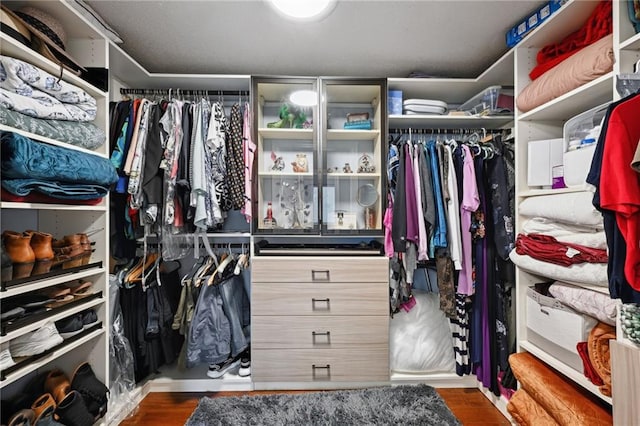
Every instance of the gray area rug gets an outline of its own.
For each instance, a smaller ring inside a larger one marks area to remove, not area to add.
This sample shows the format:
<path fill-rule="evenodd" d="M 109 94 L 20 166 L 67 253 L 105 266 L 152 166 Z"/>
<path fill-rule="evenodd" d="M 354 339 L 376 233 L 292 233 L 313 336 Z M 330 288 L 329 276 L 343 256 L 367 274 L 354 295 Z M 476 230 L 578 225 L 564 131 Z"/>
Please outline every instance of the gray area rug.
<path fill-rule="evenodd" d="M 211 398 L 205 397 L 200 400 L 198 406 L 187 421 L 186 426 L 221 425 L 383 425 L 461 425 L 434 388 L 426 385 L 404 386 L 373 388 L 354 390 L 316 392 L 297 394 L 283 394 Z"/>

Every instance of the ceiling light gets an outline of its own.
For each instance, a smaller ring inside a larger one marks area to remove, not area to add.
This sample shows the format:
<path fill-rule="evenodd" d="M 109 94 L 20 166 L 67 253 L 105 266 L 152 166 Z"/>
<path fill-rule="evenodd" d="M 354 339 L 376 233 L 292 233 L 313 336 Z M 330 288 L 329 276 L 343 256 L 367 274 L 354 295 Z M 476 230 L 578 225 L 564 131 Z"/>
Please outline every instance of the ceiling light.
<path fill-rule="evenodd" d="M 268 0 L 271 5 L 275 7 L 277 11 L 289 18 L 293 18 L 297 20 L 306 20 L 319 19 L 329 14 L 334 7 L 337 0 Z"/>
<path fill-rule="evenodd" d="M 292 103 L 296 104 L 296 105 L 308 107 L 316 105 L 317 101 L 317 92 L 310 90 L 299 90 L 290 94 L 289 99 Z"/>

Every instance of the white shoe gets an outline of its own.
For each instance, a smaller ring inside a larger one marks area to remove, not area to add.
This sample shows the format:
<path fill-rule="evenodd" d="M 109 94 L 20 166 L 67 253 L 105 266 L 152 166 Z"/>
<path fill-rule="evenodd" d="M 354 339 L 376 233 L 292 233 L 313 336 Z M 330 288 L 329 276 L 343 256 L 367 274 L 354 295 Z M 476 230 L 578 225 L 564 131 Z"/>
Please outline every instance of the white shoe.
<path fill-rule="evenodd" d="M 59 334 L 53 322 L 48 322 L 40 328 L 33 332 L 16 338 L 10 341 L 11 354 L 15 357 L 25 357 L 39 354 L 63 342 L 63 338 Z"/>
<path fill-rule="evenodd" d="M 13 359 L 8 345 L 3 345 L 3 346 L 0 352 L 0 370 L 5 370 L 5 369 L 15 365 L 15 363 Z"/>

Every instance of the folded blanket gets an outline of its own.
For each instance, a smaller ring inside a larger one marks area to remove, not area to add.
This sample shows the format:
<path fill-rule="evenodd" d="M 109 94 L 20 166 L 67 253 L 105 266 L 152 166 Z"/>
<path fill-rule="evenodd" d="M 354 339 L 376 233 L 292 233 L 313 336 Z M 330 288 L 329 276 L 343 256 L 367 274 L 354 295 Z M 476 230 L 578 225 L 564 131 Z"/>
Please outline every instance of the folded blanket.
<path fill-rule="evenodd" d="M 549 293 L 555 298 L 564 304 L 580 312 L 598 319 L 598 320 L 610 325 L 615 326 L 618 301 L 613 299 L 607 294 L 566 283 L 557 281 L 549 287 Z"/>
<path fill-rule="evenodd" d="M 607 268 L 606 264 L 585 263 L 573 265 L 568 267 L 558 265 L 538 260 L 526 255 L 519 255 L 514 248 L 510 254 L 510 259 L 519 267 L 533 274 L 544 277 L 569 283 L 593 285 L 595 286 L 608 287 Z"/>
<path fill-rule="evenodd" d="M 599 386 L 603 385 L 604 383 L 593 366 L 589 357 L 588 350 L 588 342 L 580 342 L 576 345 L 576 349 L 583 363 L 583 372 L 586 378 L 594 384 L 594 385 Z"/>
<path fill-rule="evenodd" d="M 594 401 L 597 397 L 586 394 L 574 383 L 546 365 L 531 354 L 524 352 L 513 354 L 509 357 L 509 363 L 521 386 L 534 401 L 538 404 L 560 425 L 575 426 L 583 425 L 585 426 L 612 425 L 612 414 L 598 402 Z"/>
<path fill-rule="evenodd" d="M 13 58 L 0 55 L 0 104 L 9 109 L 17 111 L 34 117 L 52 119 L 78 121 L 91 121 L 95 119 L 97 111 L 97 101 L 85 91 L 50 74 L 26 62 Z"/>
<path fill-rule="evenodd" d="M 28 196 L 34 191 L 47 196 L 60 199 L 77 200 L 92 200 L 105 197 L 109 190 L 108 186 L 93 184 L 67 183 L 34 179 L 3 179 L 1 183 L 3 189 L 17 196 Z"/>
<path fill-rule="evenodd" d="M 95 125 L 89 122 L 70 121 L 49 119 L 42 119 L 34 117 L 12 110 L 5 108 L 0 105 L 0 124 L 15 128 L 72 145 L 92 150 L 98 148 L 104 144 L 106 140 L 106 135 L 104 131 Z"/>
<path fill-rule="evenodd" d="M 582 27 L 576 31 L 570 34 L 562 40 L 556 43 L 552 43 L 540 49 L 537 55 L 537 65 L 529 74 L 531 80 L 534 80 L 544 73 L 580 50 L 607 35 L 612 33 L 612 4 L 611 0 L 604 0 L 597 6 Z"/>
<path fill-rule="evenodd" d="M 13 132 L 2 132 L 1 139 L 1 171 L 3 180 L 14 179 L 29 179 L 49 182 L 96 185 L 108 187 L 118 179 L 116 172 L 109 159 L 66 148 L 59 147 L 35 141 Z"/>
<path fill-rule="evenodd" d="M 614 327 L 603 323 L 598 323 L 591 331 L 588 338 L 588 351 L 590 360 L 595 370 L 601 378 L 604 383 L 599 389 L 601 393 L 607 396 L 611 396 L 611 370 L 610 351 L 609 340 L 616 340 L 616 331 Z"/>
<path fill-rule="evenodd" d="M 507 406 L 507 410 L 519 426 L 556 426 L 558 424 L 550 414 L 528 394 L 526 390 L 521 388 L 511 397 Z"/>
<path fill-rule="evenodd" d="M 595 209 L 592 203 L 593 195 L 591 192 L 584 191 L 582 192 L 554 194 L 534 197 L 529 197 L 520 203 L 519 208 L 519 212 L 522 216 L 529 217 L 541 217 L 558 222 L 574 225 L 603 229 L 603 221 L 601 213 Z"/>
<path fill-rule="evenodd" d="M 522 232 L 526 234 L 535 233 L 555 237 L 558 241 L 566 243 L 578 244 L 588 247 L 606 250 L 607 246 L 605 233 L 598 227 L 592 227 L 573 225 L 557 222 L 550 219 L 539 217 L 535 217 L 525 221 L 522 225 Z"/>
<path fill-rule="evenodd" d="M 521 91 L 516 100 L 517 107 L 522 112 L 529 111 L 579 87 L 584 84 L 612 71 L 614 62 L 615 62 L 612 41 L 614 37 L 610 34 L 572 55 L 530 83 Z"/>

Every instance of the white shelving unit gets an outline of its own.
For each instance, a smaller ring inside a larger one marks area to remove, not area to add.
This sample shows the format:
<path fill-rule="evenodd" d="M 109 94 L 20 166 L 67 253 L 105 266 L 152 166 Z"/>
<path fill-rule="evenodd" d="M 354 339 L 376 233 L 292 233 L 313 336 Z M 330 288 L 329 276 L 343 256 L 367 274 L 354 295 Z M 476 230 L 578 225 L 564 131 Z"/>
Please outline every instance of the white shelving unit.
<path fill-rule="evenodd" d="M 476 78 L 455 79 L 451 78 L 388 78 L 388 90 L 399 90 L 403 92 L 403 99 L 410 99 L 414 98 L 440 100 L 452 105 L 459 105 L 491 86 L 499 85 L 505 87 L 511 87 L 514 83 L 513 65 L 514 57 L 513 50 L 509 50 L 481 75 Z M 467 128 L 478 129 L 482 128 L 493 129 L 508 127 L 513 121 L 513 115 L 483 116 L 476 116 L 403 114 L 404 115 L 388 115 L 388 129 L 463 129 Z"/>
<path fill-rule="evenodd" d="M 9 281 L 0 293 L 0 299 L 4 302 L 10 301 L 12 297 L 27 294 L 49 287 L 81 279 L 93 282 L 91 290 L 94 295 L 86 299 L 71 302 L 68 306 L 55 307 L 45 317 L 40 316 L 32 322 L 25 321 L 23 326 L 16 325 L 0 338 L 2 345 L 7 344 L 13 339 L 33 331 L 48 322 L 63 319 L 86 309 L 95 309 L 99 322 L 93 327 L 67 340 L 41 355 L 15 360 L 18 364 L 5 370 L 0 384 L 3 400 L 21 391 L 35 373 L 60 367 L 70 379 L 74 370 L 81 362 L 89 362 L 97 377 L 105 384 L 109 384 L 108 274 L 109 232 L 108 195 L 98 205 L 90 206 L 59 204 L 0 202 L 2 213 L 2 230 L 22 231 L 30 229 L 51 233 L 55 239 L 77 233 L 87 233 L 92 243 L 93 252 L 89 262 L 95 266 L 75 272 L 67 272 L 47 278 L 33 279 L 15 284 Z M 54 16 L 64 27 L 68 37 L 67 51 L 83 65 L 89 67 L 107 68 L 107 40 L 92 25 L 88 23 L 63 0 L 50 1 L 3 1 L 3 5 L 15 10 L 26 4 L 32 5 Z M 53 75 L 60 75 L 60 66 L 11 38 L 4 33 L 0 33 L 0 53 L 29 63 Z M 64 70 L 62 80 L 81 88 L 97 100 L 97 115 L 93 123 L 108 135 L 108 93 L 98 88 L 77 76 Z M 0 131 L 17 133 L 43 143 L 106 159 L 110 155 L 108 141 L 94 150 L 89 150 L 56 140 L 0 124 Z"/>
<path fill-rule="evenodd" d="M 532 188 L 527 185 L 527 143 L 533 140 L 563 137 L 563 125 L 569 119 L 598 105 L 618 99 L 615 87 L 616 75 L 622 72 L 631 73 L 633 64 L 640 58 L 640 35 L 636 35 L 628 18 L 626 1 L 613 0 L 614 51 L 615 63 L 613 71 L 579 87 L 528 112 L 516 111 L 516 183 L 517 205 L 526 198 L 545 195 L 591 191 L 589 186 L 551 190 Z M 535 58 L 538 50 L 548 44 L 559 41 L 582 26 L 599 2 L 572 0 L 567 3 L 549 19 L 532 32 L 515 49 L 515 92 L 517 96 L 530 81 L 528 74 L 535 65 Z M 529 352 L 601 400 L 613 406 L 614 422 L 617 416 L 617 406 L 637 405 L 637 400 L 628 404 L 620 400 L 622 392 L 612 398 L 604 395 L 583 374 L 529 341 L 527 337 L 526 310 L 526 288 L 548 278 L 523 271 L 517 267 L 516 276 L 516 318 L 518 338 L 518 350 Z M 609 294 L 608 288 L 575 283 L 588 289 Z M 516 226 L 519 231 L 525 218 L 516 214 Z M 613 356 L 612 369 L 617 368 Z M 630 424 L 623 421 L 618 424 Z"/>

